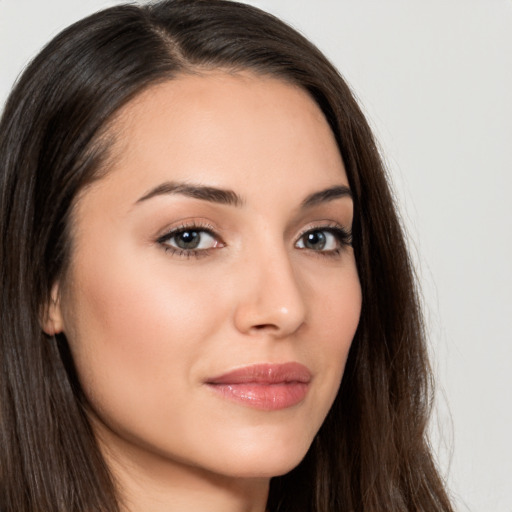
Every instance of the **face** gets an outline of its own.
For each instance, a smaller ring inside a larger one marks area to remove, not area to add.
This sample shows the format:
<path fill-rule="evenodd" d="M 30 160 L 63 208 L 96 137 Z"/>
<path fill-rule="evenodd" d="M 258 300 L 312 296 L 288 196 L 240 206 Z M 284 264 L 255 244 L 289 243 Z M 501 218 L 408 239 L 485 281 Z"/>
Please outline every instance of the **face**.
<path fill-rule="evenodd" d="M 345 170 L 331 130 L 318 107 L 304 91 L 273 78 L 218 72 L 197 76 L 183 76 L 147 90 L 124 108 L 111 127 L 115 140 L 107 175 L 84 190 L 75 204 L 72 228 L 72 252 L 69 270 L 56 287 L 60 298 L 51 314 L 53 329 L 65 332 L 89 406 L 88 414 L 104 449 L 115 457 L 149 467 L 155 459 L 175 468 L 192 467 L 231 477 L 269 477 L 287 472 L 302 460 L 336 396 L 360 313 L 361 293 L 350 237 L 353 209 Z"/>

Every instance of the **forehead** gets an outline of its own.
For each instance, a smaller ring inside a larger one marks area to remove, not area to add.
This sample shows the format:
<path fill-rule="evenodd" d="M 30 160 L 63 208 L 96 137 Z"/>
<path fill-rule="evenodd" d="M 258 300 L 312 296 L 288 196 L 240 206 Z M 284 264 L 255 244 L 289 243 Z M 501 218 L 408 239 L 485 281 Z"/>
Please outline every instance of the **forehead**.
<path fill-rule="evenodd" d="M 159 181 L 174 180 L 202 182 L 215 186 L 248 189 L 255 180 L 277 183 L 283 180 L 301 182 L 310 187 L 315 180 L 321 179 L 319 186 L 347 182 L 340 154 L 332 132 L 322 112 L 306 91 L 296 86 L 273 77 L 256 75 L 248 72 L 232 73 L 213 71 L 203 74 L 183 74 L 174 79 L 150 87 L 126 105 L 110 126 L 115 141 L 112 148 L 107 180 L 128 182 L 141 188 L 154 186 Z"/>

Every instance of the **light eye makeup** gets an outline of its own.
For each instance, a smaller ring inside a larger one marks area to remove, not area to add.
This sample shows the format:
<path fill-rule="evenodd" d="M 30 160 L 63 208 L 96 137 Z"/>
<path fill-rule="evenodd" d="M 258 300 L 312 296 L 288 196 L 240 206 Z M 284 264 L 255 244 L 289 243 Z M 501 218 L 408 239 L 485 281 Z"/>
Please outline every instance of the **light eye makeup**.
<path fill-rule="evenodd" d="M 189 224 L 179 226 L 174 228 L 158 238 L 157 241 L 165 250 L 175 256 L 188 258 L 208 256 L 212 249 L 216 249 L 224 247 L 225 245 L 212 226 L 194 222 Z"/>
<path fill-rule="evenodd" d="M 156 241 L 167 252 L 174 256 L 186 258 L 195 257 L 207 257 L 213 251 L 227 246 L 213 226 L 193 221 L 174 228 L 159 236 Z M 351 231 L 336 223 L 331 223 L 327 225 L 310 226 L 302 231 L 298 236 L 294 245 L 297 249 L 307 251 L 321 257 L 338 257 L 344 249 L 352 244 L 352 236 Z"/>
<path fill-rule="evenodd" d="M 331 224 L 327 225 L 321 225 L 313 227 L 309 227 L 300 234 L 295 245 L 298 249 L 311 251 L 325 257 L 335 257 L 340 255 L 344 248 L 352 245 L 352 235 L 351 231 L 337 224 Z"/>

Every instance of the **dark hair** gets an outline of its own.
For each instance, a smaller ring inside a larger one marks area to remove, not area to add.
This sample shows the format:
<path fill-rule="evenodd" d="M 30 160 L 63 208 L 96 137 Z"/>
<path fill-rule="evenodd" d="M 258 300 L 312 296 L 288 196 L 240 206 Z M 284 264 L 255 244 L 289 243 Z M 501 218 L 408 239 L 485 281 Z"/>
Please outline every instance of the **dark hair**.
<path fill-rule="evenodd" d="M 67 28 L 44 48 L 19 79 L 7 102 L 0 125 L 0 272 L 1 276 L 0 337 L 0 507 L 3 512 L 68 511 L 118 511 L 115 484 L 102 457 L 84 411 L 84 400 L 64 335 L 48 338 L 41 329 L 41 319 L 53 284 L 64 271 L 69 258 L 68 229 L 74 200 L 87 184 L 101 175 L 109 150 L 108 126 L 115 113 L 143 89 L 182 73 L 214 68 L 247 70 L 280 78 L 306 89 L 324 113 L 337 140 L 354 198 L 353 243 L 363 296 L 362 313 L 336 401 L 304 460 L 289 474 L 272 479 L 268 505 L 269 512 L 334 511 L 452 511 L 425 435 L 432 391 L 422 322 L 411 265 L 383 167 L 370 128 L 345 82 L 323 55 L 305 38 L 274 17 L 248 5 L 220 0 L 168 0 L 149 6 L 122 5 L 99 12 Z"/>

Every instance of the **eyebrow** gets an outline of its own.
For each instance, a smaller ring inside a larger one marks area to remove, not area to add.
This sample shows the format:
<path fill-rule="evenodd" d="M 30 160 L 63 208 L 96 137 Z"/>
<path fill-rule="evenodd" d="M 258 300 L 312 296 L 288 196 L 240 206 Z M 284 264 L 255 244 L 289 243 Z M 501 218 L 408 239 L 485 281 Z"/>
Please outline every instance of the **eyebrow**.
<path fill-rule="evenodd" d="M 244 203 L 243 199 L 234 191 L 209 186 L 172 182 L 165 182 L 153 189 L 137 200 L 137 204 L 159 195 L 176 194 L 220 204 L 241 207 Z"/>
<path fill-rule="evenodd" d="M 244 205 L 244 201 L 242 197 L 232 190 L 224 189 L 196 184 L 190 184 L 175 182 L 165 182 L 154 188 L 137 200 L 136 204 L 140 203 L 157 196 L 164 195 L 172 195 L 176 194 L 220 204 L 240 207 Z M 352 198 L 352 193 L 349 187 L 342 185 L 337 185 L 308 195 L 301 203 L 301 209 L 309 208 L 326 202 L 345 197 Z"/>
<path fill-rule="evenodd" d="M 327 202 L 344 197 L 348 197 L 352 199 L 352 193 L 349 187 L 344 185 L 337 185 L 311 194 L 305 198 L 301 205 L 302 210 L 303 209 L 315 206 L 319 204 Z"/>

